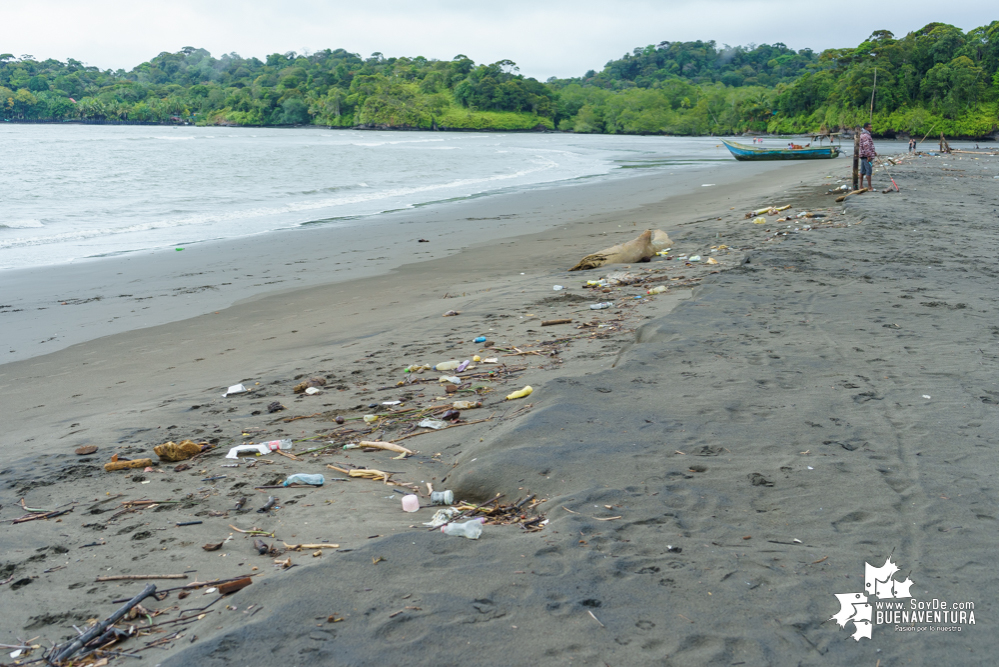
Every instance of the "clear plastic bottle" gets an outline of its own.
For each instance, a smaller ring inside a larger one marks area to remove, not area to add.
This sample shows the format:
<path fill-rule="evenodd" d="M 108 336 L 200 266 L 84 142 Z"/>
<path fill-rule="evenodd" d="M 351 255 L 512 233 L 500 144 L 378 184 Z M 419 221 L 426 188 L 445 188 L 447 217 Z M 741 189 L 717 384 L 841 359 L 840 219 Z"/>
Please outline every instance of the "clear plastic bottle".
<path fill-rule="evenodd" d="M 482 525 L 484 519 L 477 519 L 461 523 L 450 523 L 441 527 L 441 532 L 447 535 L 464 537 L 470 539 L 478 539 L 481 535 L 483 530 Z"/>
<path fill-rule="evenodd" d="M 286 487 L 292 484 L 303 484 L 317 486 L 322 486 L 325 480 L 323 474 L 304 474 L 300 473 L 291 475 L 282 484 Z"/>

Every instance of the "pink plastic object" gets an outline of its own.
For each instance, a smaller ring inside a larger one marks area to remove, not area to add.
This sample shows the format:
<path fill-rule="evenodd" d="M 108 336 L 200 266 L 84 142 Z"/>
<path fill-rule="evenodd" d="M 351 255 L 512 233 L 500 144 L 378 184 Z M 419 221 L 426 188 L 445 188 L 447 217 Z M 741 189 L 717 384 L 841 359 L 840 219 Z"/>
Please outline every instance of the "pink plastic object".
<path fill-rule="evenodd" d="M 418 497 L 412 494 L 409 494 L 402 497 L 402 509 L 407 512 L 414 512 L 418 511 L 420 505 Z"/>

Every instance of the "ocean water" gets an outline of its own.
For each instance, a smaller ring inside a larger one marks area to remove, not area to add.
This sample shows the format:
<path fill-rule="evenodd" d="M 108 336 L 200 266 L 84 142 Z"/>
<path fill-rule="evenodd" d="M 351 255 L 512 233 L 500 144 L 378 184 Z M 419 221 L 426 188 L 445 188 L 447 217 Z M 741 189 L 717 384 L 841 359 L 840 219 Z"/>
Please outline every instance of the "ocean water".
<path fill-rule="evenodd" d="M 698 169 L 731 157 L 715 138 L 630 137 L 541 134 L 406 132 L 298 129 L 213 128 L 150 126 L 23 125 L 0 123 L 0 270 L 74 262 L 313 225 L 363 224 L 365 218 L 379 213 L 529 188 L 548 187 L 567 181 L 590 178 L 625 178 L 651 170 Z"/>

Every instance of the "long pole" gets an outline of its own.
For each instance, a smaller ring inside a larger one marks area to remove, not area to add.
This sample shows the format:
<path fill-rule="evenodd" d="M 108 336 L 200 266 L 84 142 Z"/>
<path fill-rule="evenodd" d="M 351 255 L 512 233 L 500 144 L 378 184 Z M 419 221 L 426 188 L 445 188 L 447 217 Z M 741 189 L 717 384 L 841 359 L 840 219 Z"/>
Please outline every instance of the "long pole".
<path fill-rule="evenodd" d="M 852 159 L 852 190 L 859 190 L 859 143 L 860 129 L 856 127 L 854 135 L 854 147 Z"/>
<path fill-rule="evenodd" d="M 877 76 L 877 69 L 875 66 L 874 73 L 874 82 L 873 86 L 870 107 L 870 119 L 869 119 L 872 124 L 873 120 L 873 109 L 875 96 Z"/>

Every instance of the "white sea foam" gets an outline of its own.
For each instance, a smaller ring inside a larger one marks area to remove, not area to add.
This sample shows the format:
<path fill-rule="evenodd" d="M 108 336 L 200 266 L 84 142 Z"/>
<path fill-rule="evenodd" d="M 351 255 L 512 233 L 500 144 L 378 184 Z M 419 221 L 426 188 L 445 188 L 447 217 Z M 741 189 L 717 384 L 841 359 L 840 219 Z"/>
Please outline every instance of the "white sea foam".
<path fill-rule="evenodd" d="M 34 219 L 19 219 L 17 220 L 6 220 L 0 221 L 0 228 L 9 228 L 13 229 L 30 228 L 41 228 L 45 226 L 40 220 Z"/>

